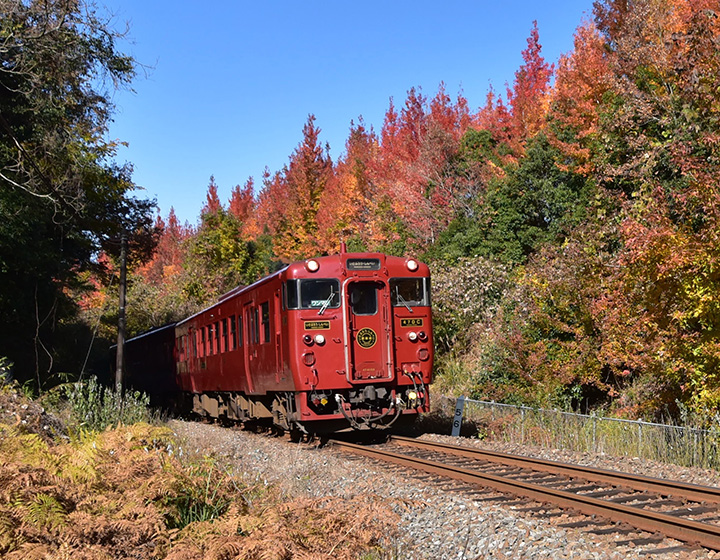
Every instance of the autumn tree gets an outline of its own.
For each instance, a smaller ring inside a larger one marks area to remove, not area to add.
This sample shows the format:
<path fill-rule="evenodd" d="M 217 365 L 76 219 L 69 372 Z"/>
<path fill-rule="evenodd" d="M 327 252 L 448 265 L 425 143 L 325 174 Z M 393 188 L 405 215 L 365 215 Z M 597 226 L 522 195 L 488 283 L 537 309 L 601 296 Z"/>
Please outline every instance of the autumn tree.
<path fill-rule="evenodd" d="M 320 129 L 315 126 L 315 117 L 310 114 L 303 128 L 303 139 L 291 156 L 288 164 L 282 171 L 272 175 L 266 174 L 263 188 L 259 196 L 258 207 L 258 215 L 260 232 L 266 230 L 273 239 L 274 250 L 277 256 L 283 259 L 300 259 L 318 253 L 318 220 L 317 216 L 322 196 L 333 170 L 327 146 L 322 146 L 319 139 Z"/>
<path fill-rule="evenodd" d="M 352 123 L 344 154 L 338 161 L 323 193 L 318 212 L 318 247 L 321 252 L 331 253 L 338 250 L 341 241 L 346 241 L 350 250 L 361 250 L 375 247 L 373 205 L 378 190 L 374 181 L 373 165 L 378 153 L 379 142 L 374 132 L 366 129 L 362 118 L 357 125 Z"/>
<path fill-rule="evenodd" d="M 381 144 L 377 174 L 377 182 L 382 191 L 387 194 L 386 203 L 391 204 L 394 212 L 400 219 L 397 230 L 405 228 L 415 246 L 425 247 L 434 242 L 452 218 L 457 207 L 456 200 L 462 196 L 463 186 L 459 184 L 457 175 L 451 164 L 458 151 L 461 139 L 471 122 L 466 98 L 460 94 L 454 103 L 446 92 L 442 83 L 437 94 L 430 102 L 416 89 L 409 90 L 403 109 L 397 113 L 392 102 L 386 114 L 381 136 Z"/>
<path fill-rule="evenodd" d="M 623 303 L 624 317 L 616 323 L 615 340 L 628 336 L 645 340 L 649 359 L 640 371 L 650 372 L 675 386 L 678 397 L 698 410 L 720 407 L 720 384 L 713 375 L 719 366 L 720 302 L 713 294 L 718 293 L 720 279 L 715 270 L 720 227 L 720 159 L 716 139 L 720 131 L 713 109 L 720 101 L 720 55 L 716 46 L 720 36 L 720 26 L 709 2 L 644 0 L 629 6 L 616 2 L 599 3 L 596 11 L 598 26 L 610 53 L 613 76 L 613 94 L 604 122 L 603 150 L 598 171 L 604 184 L 626 202 L 622 232 L 623 248 L 623 273 L 618 280 L 622 288 L 615 300 Z"/>
<path fill-rule="evenodd" d="M 506 163 L 513 163 L 523 155 L 525 143 L 541 130 L 545 125 L 551 96 L 551 82 L 554 66 L 546 62 L 542 55 L 537 22 L 533 22 L 533 28 L 527 42 L 527 47 L 522 52 L 523 63 L 516 72 L 512 88 L 506 88 L 506 102 L 491 90 L 488 95 L 485 106 L 473 118 L 475 127 L 492 132 L 499 148 L 499 153 Z"/>
<path fill-rule="evenodd" d="M 575 31 L 574 48 L 571 53 L 560 58 L 555 85 L 552 93 L 551 114 L 551 124 L 547 132 L 551 141 L 565 156 L 557 164 L 587 176 L 594 169 L 601 146 L 601 110 L 604 106 L 604 96 L 611 91 L 612 79 L 610 64 L 603 40 L 593 22 L 586 22 Z"/>

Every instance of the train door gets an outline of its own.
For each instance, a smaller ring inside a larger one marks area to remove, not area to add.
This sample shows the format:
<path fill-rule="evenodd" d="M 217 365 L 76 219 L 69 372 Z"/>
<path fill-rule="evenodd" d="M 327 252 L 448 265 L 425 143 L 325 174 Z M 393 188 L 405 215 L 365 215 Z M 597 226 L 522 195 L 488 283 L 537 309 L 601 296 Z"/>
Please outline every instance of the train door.
<path fill-rule="evenodd" d="M 245 371 L 247 386 L 247 393 L 254 393 L 253 372 L 257 358 L 258 334 L 258 308 L 251 302 L 244 304 L 243 311 L 244 320 L 243 337 L 243 347 Z"/>
<path fill-rule="evenodd" d="M 391 329 L 389 319 L 389 300 L 386 286 L 383 282 L 372 280 L 356 280 L 347 284 L 346 299 L 348 338 L 350 342 L 348 347 L 349 381 L 368 381 L 382 379 L 391 379 L 393 375 L 392 359 L 390 348 Z"/>

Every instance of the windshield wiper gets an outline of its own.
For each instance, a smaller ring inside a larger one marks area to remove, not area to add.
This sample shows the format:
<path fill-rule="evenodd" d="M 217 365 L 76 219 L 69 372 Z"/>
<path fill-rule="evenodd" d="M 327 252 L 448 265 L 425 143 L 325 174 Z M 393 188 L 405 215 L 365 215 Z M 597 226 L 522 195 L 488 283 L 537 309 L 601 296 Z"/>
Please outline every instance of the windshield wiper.
<path fill-rule="evenodd" d="M 328 297 L 323 303 L 319 311 L 318 310 L 318 315 L 322 315 L 330 304 L 332 300 L 334 297 L 335 293 L 331 291 L 330 295 Z"/>
<path fill-rule="evenodd" d="M 411 314 L 412 312 L 413 314 L 413 310 L 408 303 L 399 293 L 397 290 L 396 294 L 398 302 L 405 306 Z"/>

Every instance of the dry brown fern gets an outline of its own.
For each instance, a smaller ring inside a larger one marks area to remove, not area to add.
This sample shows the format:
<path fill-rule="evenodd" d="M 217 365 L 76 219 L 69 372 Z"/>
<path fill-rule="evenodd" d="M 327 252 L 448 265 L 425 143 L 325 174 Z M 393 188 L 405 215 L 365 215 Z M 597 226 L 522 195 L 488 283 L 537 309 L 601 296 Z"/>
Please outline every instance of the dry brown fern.
<path fill-rule="evenodd" d="M 8 560 L 45 560 L 52 557 L 53 548 L 45 544 L 37 543 L 24 543 L 16 550 L 8 554 L 5 558 Z"/>

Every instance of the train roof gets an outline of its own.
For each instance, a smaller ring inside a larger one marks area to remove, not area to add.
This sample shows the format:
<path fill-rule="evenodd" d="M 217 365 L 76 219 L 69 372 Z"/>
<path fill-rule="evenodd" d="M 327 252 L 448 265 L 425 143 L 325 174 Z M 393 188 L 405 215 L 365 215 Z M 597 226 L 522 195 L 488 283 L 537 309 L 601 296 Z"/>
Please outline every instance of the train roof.
<path fill-rule="evenodd" d="M 248 291 L 270 281 L 281 274 L 287 269 L 287 265 L 281 269 L 267 276 L 266 276 L 247 286 L 238 286 L 223 294 L 218 299 L 218 301 L 209 306 L 204 308 L 192 315 L 178 322 L 177 325 L 181 325 L 202 314 L 216 307 L 235 295 Z"/>
<path fill-rule="evenodd" d="M 340 265 L 357 266 L 356 270 L 368 270 L 367 266 L 372 266 L 372 261 L 378 261 L 380 267 L 390 264 L 397 266 L 405 265 L 412 260 L 419 264 L 416 274 L 429 273 L 428 266 L 414 259 L 406 257 L 399 257 L 376 252 L 370 253 L 353 253 L 342 251 L 335 254 L 315 257 L 291 263 L 279 270 L 247 286 L 238 286 L 221 295 L 215 303 L 176 323 L 176 325 L 181 325 L 216 307 L 232 297 L 253 289 L 276 278 L 286 272 L 291 273 L 296 273 L 302 270 L 307 270 L 306 266 L 311 261 L 316 261 L 322 270 L 324 264 Z"/>
<path fill-rule="evenodd" d="M 137 335 L 125 341 L 127 343 L 132 341 L 136 341 L 144 338 L 158 334 L 164 331 L 175 327 L 177 323 L 173 322 L 159 327 L 152 328 Z M 111 349 L 116 347 L 118 345 L 112 345 Z"/>

